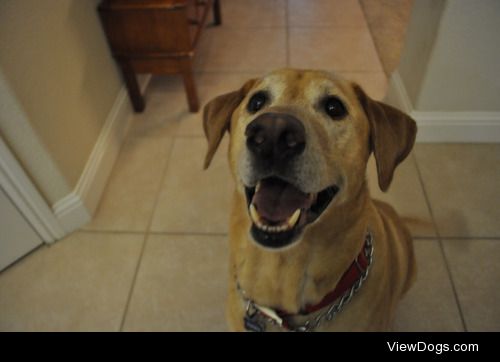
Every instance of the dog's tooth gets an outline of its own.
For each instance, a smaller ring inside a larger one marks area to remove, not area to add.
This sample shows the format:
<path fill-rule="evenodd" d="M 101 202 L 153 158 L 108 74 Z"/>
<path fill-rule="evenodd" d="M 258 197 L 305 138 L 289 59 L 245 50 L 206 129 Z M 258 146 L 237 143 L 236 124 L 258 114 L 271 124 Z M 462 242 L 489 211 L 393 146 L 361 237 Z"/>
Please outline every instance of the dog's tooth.
<path fill-rule="evenodd" d="M 287 221 L 287 223 L 289 227 L 290 228 L 294 227 L 297 222 L 299 219 L 301 212 L 300 208 L 299 210 L 298 208 L 293 214 Z"/>
<path fill-rule="evenodd" d="M 254 223 L 258 225 L 260 224 L 260 216 L 257 211 L 254 205 L 252 204 L 251 203 L 249 209 L 251 217 L 251 218 Z"/>
<path fill-rule="evenodd" d="M 258 181 L 255 188 L 255 192 L 258 192 L 260 188 L 261 184 L 261 183 L 262 182 Z"/>

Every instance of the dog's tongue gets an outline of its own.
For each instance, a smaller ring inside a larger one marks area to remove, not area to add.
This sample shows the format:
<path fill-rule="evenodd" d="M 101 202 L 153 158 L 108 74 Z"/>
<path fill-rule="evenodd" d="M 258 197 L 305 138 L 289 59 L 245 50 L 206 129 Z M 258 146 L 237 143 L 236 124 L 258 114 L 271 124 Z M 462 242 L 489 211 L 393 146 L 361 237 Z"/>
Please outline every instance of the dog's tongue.
<path fill-rule="evenodd" d="M 312 202 L 310 197 L 292 185 L 286 182 L 276 178 L 268 178 L 261 181 L 259 189 L 255 193 L 253 197 L 252 202 L 255 206 L 259 214 L 269 221 L 276 222 L 281 222 L 287 219 L 298 209 L 306 209 L 310 207 Z"/>

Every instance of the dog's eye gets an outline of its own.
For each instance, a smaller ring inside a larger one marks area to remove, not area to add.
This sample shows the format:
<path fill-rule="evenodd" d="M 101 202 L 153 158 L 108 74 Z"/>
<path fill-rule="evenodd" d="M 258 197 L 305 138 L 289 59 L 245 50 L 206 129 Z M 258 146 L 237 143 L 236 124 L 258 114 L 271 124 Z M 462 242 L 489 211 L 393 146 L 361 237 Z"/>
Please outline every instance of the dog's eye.
<path fill-rule="evenodd" d="M 342 101 L 338 98 L 334 96 L 328 96 L 324 101 L 324 109 L 325 111 L 332 119 L 337 120 L 341 119 L 346 116 L 347 112 L 346 108 Z"/>
<path fill-rule="evenodd" d="M 267 95 L 265 92 L 261 91 L 256 93 L 251 97 L 247 106 L 247 109 L 249 113 L 255 113 L 262 109 L 268 99 Z"/>

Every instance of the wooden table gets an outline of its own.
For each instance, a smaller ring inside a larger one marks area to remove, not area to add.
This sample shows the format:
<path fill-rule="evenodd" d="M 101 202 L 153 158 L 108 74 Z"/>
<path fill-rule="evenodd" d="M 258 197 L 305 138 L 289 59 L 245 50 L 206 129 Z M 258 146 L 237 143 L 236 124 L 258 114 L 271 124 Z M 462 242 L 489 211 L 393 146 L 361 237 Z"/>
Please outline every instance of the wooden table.
<path fill-rule="evenodd" d="M 196 112 L 199 108 L 199 102 L 193 77 L 192 62 L 196 46 L 205 24 L 209 10 L 213 8 L 215 25 L 219 25 L 221 21 L 219 0 L 103 0 L 97 8 L 113 55 L 121 70 L 135 112 L 142 112 L 145 108 L 145 103 L 136 78 L 136 73 L 169 74 L 182 74 L 190 112 Z"/>

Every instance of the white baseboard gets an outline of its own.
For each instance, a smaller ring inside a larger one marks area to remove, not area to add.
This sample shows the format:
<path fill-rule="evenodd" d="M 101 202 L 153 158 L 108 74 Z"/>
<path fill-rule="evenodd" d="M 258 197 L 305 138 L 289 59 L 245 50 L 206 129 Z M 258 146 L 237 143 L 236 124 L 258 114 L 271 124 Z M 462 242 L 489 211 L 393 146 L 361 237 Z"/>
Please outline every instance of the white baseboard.
<path fill-rule="evenodd" d="M 0 187 L 22 215 L 44 242 L 50 243 L 64 236 L 64 231 L 47 202 L 48 195 L 52 196 L 53 190 L 67 190 L 65 182 L 61 182 L 62 176 L 35 133 L 17 98 L 12 90 L 0 68 L 0 111 L 2 119 L 2 131 L 0 131 Z M 29 147 L 17 147 L 17 157 L 24 159 L 24 166 L 22 166 L 7 144 L 7 139 L 13 144 L 30 144 Z M 45 186 L 50 183 L 51 187 L 45 188 L 45 199 L 32 180 L 32 176 Z M 33 158 L 22 157 L 33 153 Z M 25 172 L 25 168 L 30 170 L 30 176 Z M 46 177 L 48 173 L 55 177 Z M 43 168 L 47 173 L 40 172 Z M 34 165 L 39 168 L 34 170 Z"/>
<path fill-rule="evenodd" d="M 125 137 L 133 111 L 124 86 L 120 91 L 102 128 L 100 134 L 77 184 L 73 191 L 53 205 L 53 211 L 67 234 L 81 227 L 90 221 L 96 209 L 118 155 L 122 143 Z M 151 79 L 151 75 L 139 77 L 140 88 L 144 92 Z"/>
<path fill-rule="evenodd" d="M 500 112 L 424 112 L 414 111 L 409 114 L 416 120 L 418 128 L 417 142 L 425 142 L 434 143 L 445 142 L 468 143 L 496 143 L 500 142 Z"/>
<path fill-rule="evenodd" d="M 411 116 L 417 123 L 418 129 L 417 138 L 417 142 L 442 143 L 450 142 L 465 143 L 496 143 L 500 142 L 500 112 L 456 112 L 434 111 L 418 111 L 414 110 L 399 72 L 395 71 L 392 75 L 389 83 L 389 87 L 386 98 L 387 103 L 395 106 Z"/>
<path fill-rule="evenodd" d="M 74 191 L 53 205 L 53 211 L 63 228 L 65 233 L 68 234 L 86 224 L 91 220 L 91 214 L 83 202 L 83 198 Z"/>
<path fill-rule="evenodd" d="M 8 148 L 0 136 L 0 186 L 6 192 L 8 196 L 44 242 L 50 243 L 64 236 L 64 230 L 50 208 L 40 194 Z"/>

